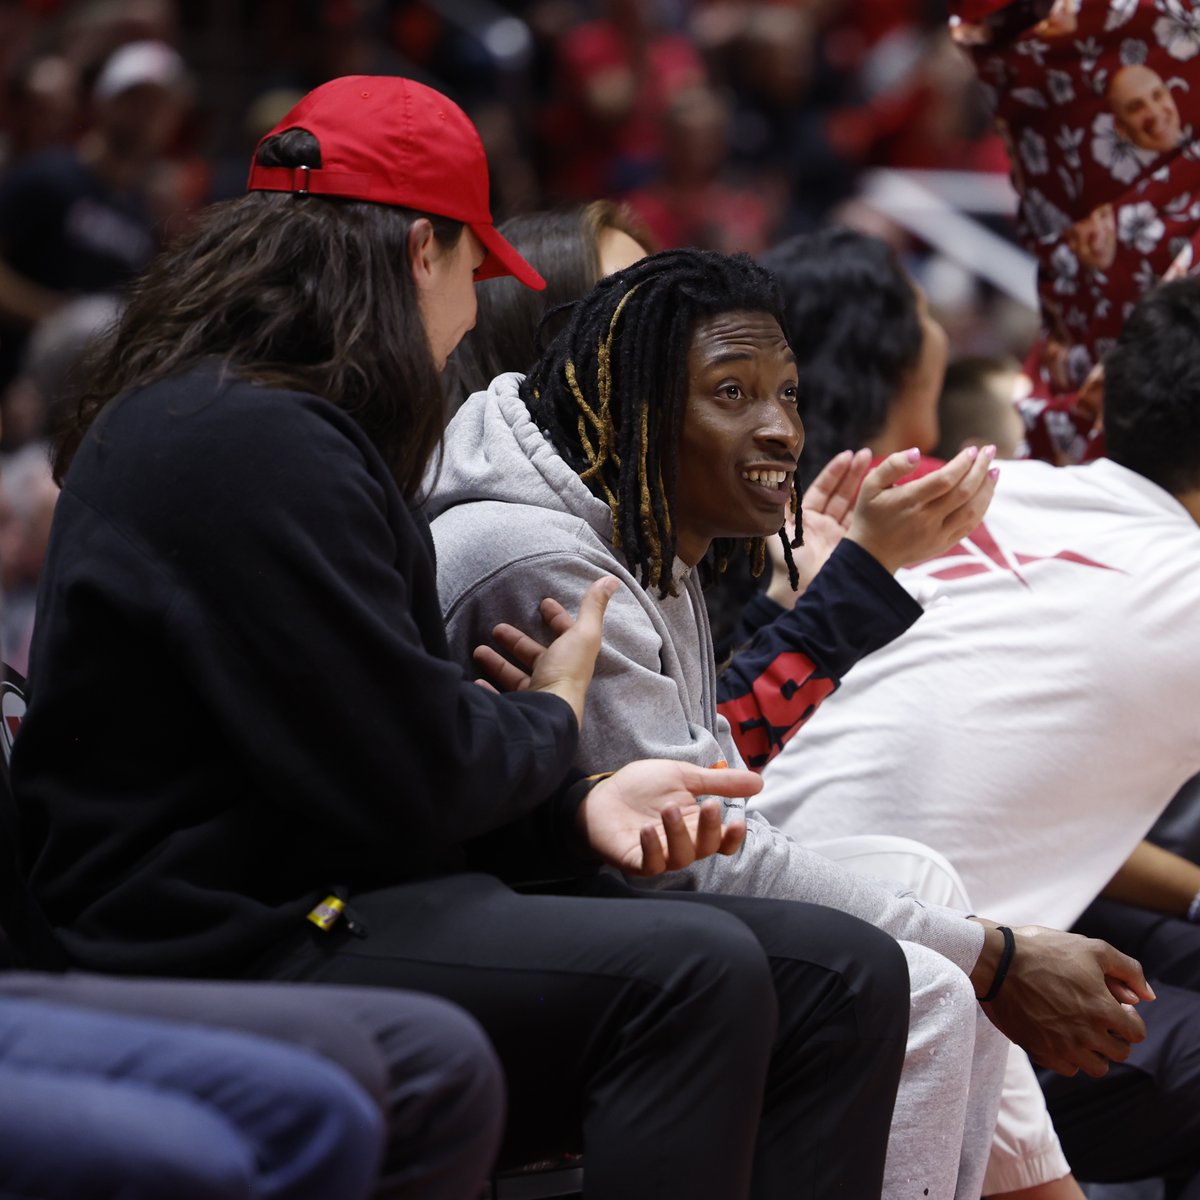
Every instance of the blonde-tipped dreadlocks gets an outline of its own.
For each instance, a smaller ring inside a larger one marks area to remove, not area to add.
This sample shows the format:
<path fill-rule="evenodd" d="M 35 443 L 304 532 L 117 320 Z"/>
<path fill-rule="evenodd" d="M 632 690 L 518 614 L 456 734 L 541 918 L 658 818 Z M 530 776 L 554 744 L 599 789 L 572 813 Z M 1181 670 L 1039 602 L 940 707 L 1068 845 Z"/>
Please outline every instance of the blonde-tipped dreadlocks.
<path fill-rule="evenodd" d="M 679 445 L 688 386 L 687 359 L 693 329 L 703 318 L 732 311 L 768 312 L 782 322 L 780 298 L 773 277 L 745 255 L 725 256 L 706 251 L 676 250 L 655 255 L 603 280 L 575 306 L 569 322 L 522 383 L 521 395 L 530 412 L 564 458 L 612 512 L 614 546 L 619 547 L 645 587 L 658 587 L 661 595 L 676 594 L 671 572 L 676 546 L 671 511 L 675 499 Z M 726 538 L 714 543 L 710 568 L 721 574 L 740 541 Z M 744 542 L 756 575 L 762 572 L 767 551 L 764 538 Z M 788 537 L 780 530 L 793 587 L 798 578 Z M 798 496 L 793 488 L 791 505 L 800 529 Z"/>

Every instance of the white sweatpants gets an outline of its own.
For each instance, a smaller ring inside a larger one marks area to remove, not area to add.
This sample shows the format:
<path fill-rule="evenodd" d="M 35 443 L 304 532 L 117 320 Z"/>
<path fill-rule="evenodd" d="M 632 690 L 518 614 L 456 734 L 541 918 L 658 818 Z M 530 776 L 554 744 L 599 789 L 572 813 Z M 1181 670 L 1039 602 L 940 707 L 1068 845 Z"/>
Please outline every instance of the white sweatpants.
<path fill-rule="evenodd" d="M 911 1002 L 909 1037 L 899 1085 L 885 1164 L 883 1200 L 979 1200 L 1002 1088 L 1009 1043 L 982 1014 L 968 977 L 946 957 L 924 946 L 902 941 L 910 972 Z"/>
<path fill-rule="evenodd" d="M 974 1014 L 975 1041 L 986 1048 L 975 1055 L 978 1070 L 991 1063 L 999 1046 L 1004 1080 L 998 1113 L 993 1105 L 991 1124 L 984 1128 L 983 1095 L 974 1097 L 975 1114 L 968 1111 L 962 1138 L 960 1191 L 929 1191 L 929 1197 L 953 1194 L 959 1200 L 972 1194 L 962 1188 L 974 1179 L 973 1197 L 997 1195 L 1060 1179 L 1070 1172 L 1028 1057 L 995 1029 L 976 1002 L 968 982 L 967 991 Z M 945 857 L 922 843 L 888 835 L 861 835 L 808 844 L 810 848 L 859 873 L 902 883 L 926 902 L 973 912 L 962 878 Z M 892 1135 L 898 1160 L 902 1154 L 896 1126 L 903 1120 L 923 1125 L 928 1121 L 951 1120 L 940 1103 L 902 1117 L 900 1110 L 905 1085 L 903 1073 Z M 922 1193 L 907 1191 L 903 1185 L 913 1167 L 897 1165 L 896 1191 L 890 1190 L 893 1179 L 893 1143 L 889 1143 L 885 1193 L 886 1200 Z M 912 1057 L 918 998 L 918 986 L 914 975 L 909 1052 Z M 960 1017 L 958 1023 L 970 1026 L 972 1022 Z M 910 956 L 910 974 L 915 967 Z"/>

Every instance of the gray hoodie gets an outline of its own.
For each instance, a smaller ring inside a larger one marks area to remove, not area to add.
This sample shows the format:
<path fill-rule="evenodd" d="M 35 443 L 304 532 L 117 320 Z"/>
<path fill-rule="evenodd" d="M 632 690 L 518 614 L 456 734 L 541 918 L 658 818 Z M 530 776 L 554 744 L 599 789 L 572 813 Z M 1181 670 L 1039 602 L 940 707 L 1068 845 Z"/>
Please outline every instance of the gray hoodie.
<path fill-rule="evenodd" d="M 611 599 L 605 619 L 604 642 L 589 693 L 576 764 L 587 773 L 609 771 L 638 758 L 672 758 L 703 765 L 741 763 L 726 720 L 717 713 L 715 662 L 705 605 L 695 573 L 677 560 L 673 569 L 679 595 L 663 599 L 643 588 L 611 542 L 612 524 L 608 504 L 594 496 L 533 423 L 518 393 L 519 375 L 507 374 L 467 400 L 448 427 L 443 461 L 427 504 L 437 550 L 439 591 L 452 655 L 469 667 L 474 646 L 490 642 L 493 625 L 505 620 L 544 640 L 548 636 L 537 607 L 548 595 L 575 612 L 586 588 L 605 573 L 615 575 L 623 585 Z M 958 911 L 927 905 L 893 883 L 854 874 L 774 829 L 750 808 L 746 842 L 737 857 L 714 856 L 651 882 L 651 886 L 694 889 L 807 901 L 841 909 L 904 939 L 936 949 L 969 973 L 983 944 L 983 929 Z"/>

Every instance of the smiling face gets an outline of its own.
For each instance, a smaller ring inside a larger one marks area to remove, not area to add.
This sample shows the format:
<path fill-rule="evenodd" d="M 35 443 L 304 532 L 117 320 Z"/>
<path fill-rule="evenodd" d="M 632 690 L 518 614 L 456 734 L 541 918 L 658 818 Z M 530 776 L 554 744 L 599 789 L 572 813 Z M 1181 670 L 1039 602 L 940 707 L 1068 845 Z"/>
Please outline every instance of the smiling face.
<path fill-rule="evenodd" d="M 1155 71 L 1142 65 L 1133 65 L 1116 71 L 1108 92 L 1117 131 L 1124 137 L 1142 149 L 1164 152 L 1174 148 L 1179 141 L 1181 133 L 1179 110 L 1169 88 Z"/>
<path fill-rule="evenodd" d="M 1081 264 L 1091 269 L 1106 270 L 1114 263 L 1116 249 L 1116 223 L 1112 203 L 1106 203 L 1094 209 L 1088 216 L 1072 225 L 1067 234 L 1068 244 Z"/>
<path fill-rule="evenodd" d="M 770 536 L 784 525 L 796 464 L 805 437 L 796 407 L 798 382 L 795 358 L 777 321 L 770 313 L 737 311 L 702 319 L 694 329 L 687 359 L 688 385 L 680 439 L 676 496 L 672 509 L 678 556 L 691 566 L 700 561 L 714 538 Z"/>

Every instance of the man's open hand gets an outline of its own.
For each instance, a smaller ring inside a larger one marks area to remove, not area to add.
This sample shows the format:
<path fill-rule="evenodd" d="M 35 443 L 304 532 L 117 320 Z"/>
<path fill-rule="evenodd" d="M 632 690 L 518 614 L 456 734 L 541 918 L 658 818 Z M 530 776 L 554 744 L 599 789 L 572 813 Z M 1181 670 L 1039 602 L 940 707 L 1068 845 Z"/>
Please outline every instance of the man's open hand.
<path fill-rule="evenodd" d="M 763 783 L 757 774 L 743 769 L 705 769 L 674 760 L 644 760 L 631 763 L 594 786 L 579 807 L 577 821 L 592 850 L 613 866 L 631 875 L 648 876 L 679 869 L 717 852 L 728 856 L 737 852 L 745 836 L 745 821 L 732 821 L 722 827 L 722 806 L 716 801 L 697 804 L 698 796 L 748 797 L 760 791 Z"/>

